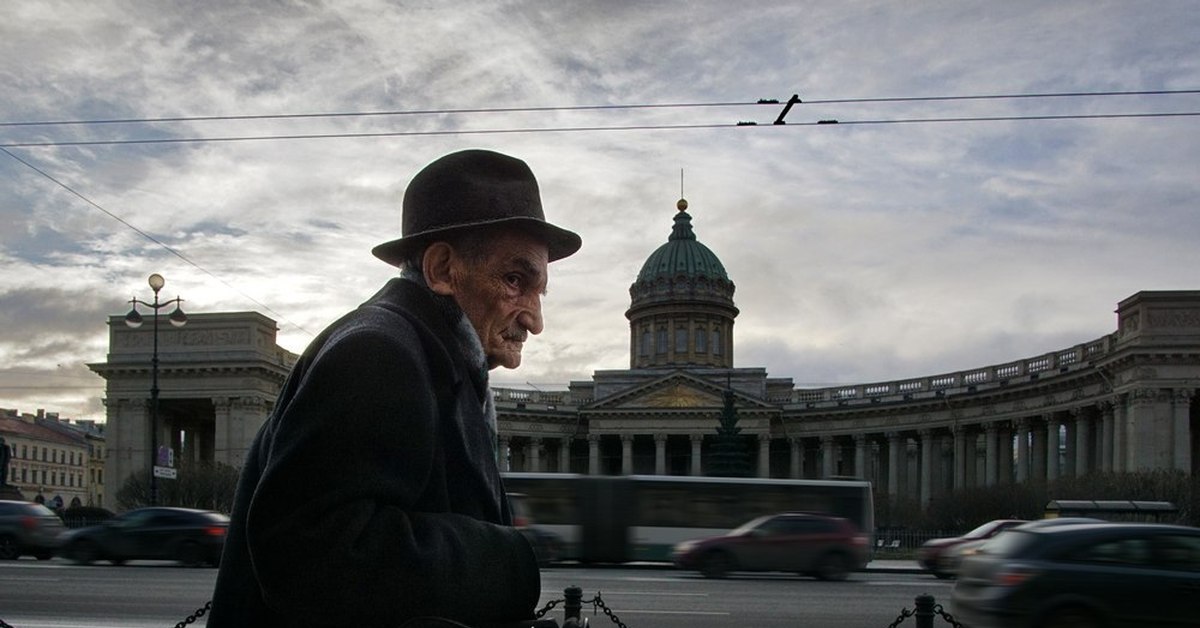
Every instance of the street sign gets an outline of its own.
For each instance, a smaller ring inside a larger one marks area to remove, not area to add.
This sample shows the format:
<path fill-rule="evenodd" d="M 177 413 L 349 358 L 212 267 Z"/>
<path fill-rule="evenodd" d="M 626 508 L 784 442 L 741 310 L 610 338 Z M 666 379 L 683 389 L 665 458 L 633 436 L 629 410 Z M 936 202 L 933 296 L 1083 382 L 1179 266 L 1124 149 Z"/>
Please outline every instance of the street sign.
<path fill-rule="evenodd" d="M 157 465 L 153 467 L 153 473 L 156 478 L 176 479 L 177 475 L 177 470 L 174 468 Z"/>

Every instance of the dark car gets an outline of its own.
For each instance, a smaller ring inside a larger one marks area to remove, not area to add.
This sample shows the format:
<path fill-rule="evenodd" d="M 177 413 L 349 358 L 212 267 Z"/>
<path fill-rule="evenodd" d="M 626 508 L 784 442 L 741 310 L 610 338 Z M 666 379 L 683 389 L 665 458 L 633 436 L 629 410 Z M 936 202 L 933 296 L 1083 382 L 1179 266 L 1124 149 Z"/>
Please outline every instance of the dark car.
<path fill-rule="evenodd" d="M 862 569 L 868 560 L 868 538 L 850 521 L 842 518 L 808 513 L 783 513 L 756 518 L 722 536 L 686 541 L 676 545 L 673 552 L 673 561 L 678 568 L 700 571 L 705 577 L 720 578 L 733 571 L 788 571 L 812 576 L 825 580 L 844 580 L 850 572 Z"/>
<path fill-rule="evenodd" d="M 973 628 L 1139 627 L 1200 626 L 1200 603 L 1196 602 L 1200 586 L 1200 529 L 1157 524 L 1097 523 L 1011 530 L 989 544 L 988 551 L 975 554 L 964 561 L 952 594 L 953 616 Z"/>
<path fill-rule="evenodd" d="M 1071 525 L 1083 523 L 1104 523 L 1101 519 L 1082 517 L 1064 517 L 1031 521 L 1003 529 L 997 534 L 989 538 L 975 540 L 957 544 L 942 552 L 938 559 L 938 571 L 952 576 L 957 574 L 962 561 L 967 557 L 976 553 L 988 551 L 989 544 L 993 544 L 1004 535 L 1014 530 L 1033 529 L 1063 525 Z"/>
<path fill-rule="evenodd" d="M 948 551 L 958 545 L 975 541 L 989 539 L 1004 530 L 1027 522 L 1019 519 L 1001 519 L 990 521 L 981 525 L 962 536 L 931 539 L 927 541 L 918 549 L 917 562 L 924 569 L 929 571 L 939 578 L 950 578 L 954 573 L 946 569 L 941 565 L 943 555 Z"/>
<path fill-rule="evenodd" d="M 45 506 L 37 503 L 13 500 L 0 500 L 0 559 L 9 560 L 16 559 L 23 555 L 32 555 L 41 560 L 50 559 L 60 546 L 66 529 L 59 517 L 51 510 Z"/>
<path fill-rule="evenodd" d="M 62 549 L 63 556 L 78 563 L 89 564 L 98 560 L 106 560 L 119 565 L 129 560 L 146 559 L 175 560 L 187 566 L 218 565 L 230 520 L 226 515 L 211 511 L 169 507 L 148 507 L 129 511 L 106 521 L 100 525 L 76 529 L 68 532 Z"/>

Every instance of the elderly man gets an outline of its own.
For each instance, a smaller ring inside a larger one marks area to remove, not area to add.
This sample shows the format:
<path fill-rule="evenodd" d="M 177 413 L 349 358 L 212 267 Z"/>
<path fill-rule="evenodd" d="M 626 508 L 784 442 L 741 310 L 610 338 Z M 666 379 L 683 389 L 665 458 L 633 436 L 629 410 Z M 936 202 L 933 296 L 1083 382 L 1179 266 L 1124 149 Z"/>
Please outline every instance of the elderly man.
<path fill-rule="evenodd" d="M 378 294 L 319 334 L 294 368 L 272 413 L 247 453 L 217 582 L 208 627 L 398 626 L 415 617 L 443 617 L 475 626 L 530 619 L 541 592 L 534 551 L 512 523 L 497 463 L 495 414 L 488 386 L 488 369 L 519 366 L 524 339 L 542 331 L 541 299 L 546 289 L 548 263 L 575 253 L 582 243 L 578 235 L 545 222 L 536 180 L 525 162 L 490 151 L 470 150 L 450 154 L 431 163 L 410 181 L 403 202 L 402 238 L 376 246 L 374 255 L 402 269 Z"/>

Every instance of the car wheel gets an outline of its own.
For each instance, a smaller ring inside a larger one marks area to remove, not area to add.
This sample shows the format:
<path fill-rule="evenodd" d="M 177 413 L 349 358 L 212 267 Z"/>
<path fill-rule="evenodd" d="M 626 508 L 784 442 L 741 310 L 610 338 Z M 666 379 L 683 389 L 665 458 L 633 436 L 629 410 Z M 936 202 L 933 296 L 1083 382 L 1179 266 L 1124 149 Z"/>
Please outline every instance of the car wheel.
<path fill-rule="evenodd" d="M 78 564 L 85 565 L 91 564 L 99 558 L 99 550 L 95 543 L 88 541 L 76 541 L 67 547 L 65 554 L 69 559 Z"/>
<path fill-rule="evenodd" d="M 932 573 L 936 578 L 941 579 L 948 579 L 954 576 L 953 574 L 943 571 L 934 570 Z"/>
<path fill-rule="evenodd" d="M 1100 628 L 1104 625 L 1093 613 L 1086 609 L 1078 607 L 1066 607 L 1054 610 L 1047 614 L 1038 625 L 1041 628 Z"/>
<path fill-rule="evenodd" d="M 204 551 L 199 544 L 189 541 L 185 541 L 177 547 L 175 555 L 177 561 L 186 566 L 193 567 L 197 567 L 203 565 L 205 561 Z"/>
<path fill-rule="evenodd" d="M 40 561 L 49 560 L 53 558 L 53 552 L 47 551 L 42 551 L 35 554 L 35 558 Z"/>
<path fill-rule="evenodd" d="M 832 552 L 824 555 L 818 561 L 815 572 L 816 577 L 822 580 L 829 581 L 838 581 L 845 580 L 849 574 L 849 567 L 848 562 L 845 556 L 839 553 Z"/>
<path fill-rule="evenodd" d="M 19 558 L 20 554 L 20 549 L 14 537 L 8 536 L 0 536 L 0 559 L 7 560 L 13 560 Z"/>
<path fill-rule="evenodd" d="M 705 555 L 701 562 L 701 573 L 707 578 L 724 578 L 735 567 L 731 556 L 725 552 L 721 551 L 714 551 Z"/>

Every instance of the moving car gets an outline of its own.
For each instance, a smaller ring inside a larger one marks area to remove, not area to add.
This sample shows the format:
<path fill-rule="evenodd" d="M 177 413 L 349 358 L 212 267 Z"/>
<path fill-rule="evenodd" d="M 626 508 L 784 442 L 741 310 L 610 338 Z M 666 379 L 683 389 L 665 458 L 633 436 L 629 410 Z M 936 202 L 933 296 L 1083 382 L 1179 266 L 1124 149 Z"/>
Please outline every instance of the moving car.
<path fill-rule="evenodd" d="M 1053 628 L 1057 627 L 1098 628 L 1185 626 L 1200 625 L 1200 610 L 1195 597 L 1200 588 L 1200 529 L 1158 524 L 1116 523 L 1093 523 L 1010 530 L 989 543 L 987 550 L 965 559 L 951 596 L 954 617 L 973 628 Z"/>
<path fill-rule="evenodd" d="M 513 520 L 513 526 L 519 529 L 529 542 L 533 549 L 540 566 L 547 566 L 557 563 L 562 559 L 563 551 L 563 539 L 556 533 L 534 523 L 527 502 L 527 495 L 520 493 L 507 493 Z"/>
<path fill-rule="evenodd" d="M 1000 519 L 987 522 L 959 537 L 935 538 L 925 542 L 918 550 L 917 561 L 920 566 L 939 578 L 949 578 L 954 574 L 946 569 L 941 564 L 943 555 L 955 546 L 975 541 L 989 539 L 1004 530 L 1027 522 L 1019 519 Z"/>
<path fill-rule="evenodd" d="M 938 561 L 938 571 L 952 576 L 956 575 L 964 558 L 976 553 L 988 551 L 989 544 L 994 543 L 1006 533 L 1012 530 L 1025 529 L 1036 529 L 1061 525 L 1069 525 L 1083 523 L 1103 523 L 1103 520 L 1085 517 L 1066 517 L 1038 520 L 1032 521 L 1001 530 L 998 534 L 989 538 L 965 542 L 952 546 L 940 554 Z"/>
<path fill-rule="evenodd" d="M 844 580 L 850 572 L 862 569 L 868 560 L 868 537 L 847 519 L 811 513 L 781 513 L 756 518 L 721 536 L 685 541 L 676 545 L 672 555 L 674 563 L 679 568 L 699 571 L 707 578 L 721 578 L 734 571 L 788 571 L 816 577 L 825 580 Z"/>
<path fill-rule="evenodd" d="M 150 507 L 128 511 L 104 522 L 100 525 L 75 529 L 67 532 L 61 555 L 80 564 L 89 564 L 101 559 L 119 565 L 129 560 L 144 559 L 175 560 L 187 566 L 218 565 L 230 520 L 226 515 L 211 511 L 170 507 Z"/>
<path fill-rule="evenodd" d="M 16 500 L 0 500 L 0 559 L 9 560 L 16 559 L 23 555 L 32 555 L 41 560 L 50 559 L 62 543 L 62 536 L 66 529 L 59 517 L 50 509 L 41 504 Z"/>

